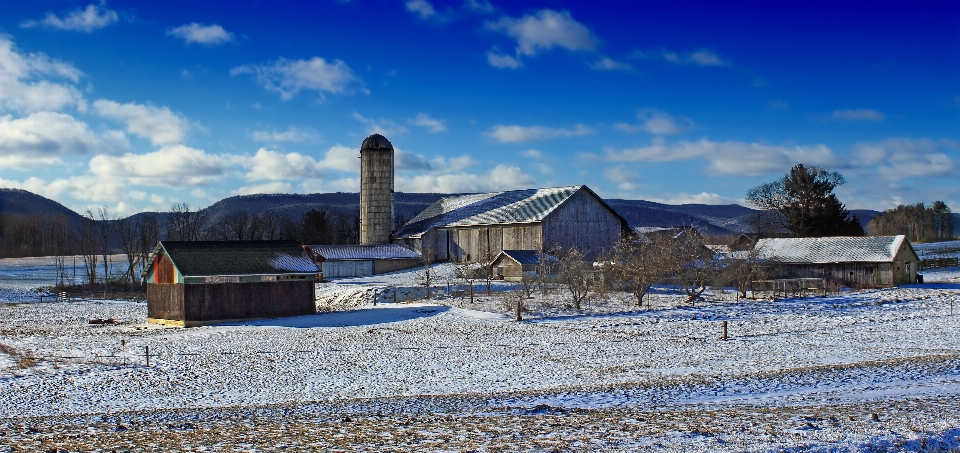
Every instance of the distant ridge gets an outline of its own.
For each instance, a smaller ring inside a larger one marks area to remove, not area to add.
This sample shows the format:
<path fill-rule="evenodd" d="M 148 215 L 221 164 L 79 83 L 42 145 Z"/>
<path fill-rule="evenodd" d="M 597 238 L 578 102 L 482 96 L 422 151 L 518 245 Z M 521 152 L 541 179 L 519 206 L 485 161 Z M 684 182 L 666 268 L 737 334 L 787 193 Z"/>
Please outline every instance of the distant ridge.
<path fill-rule="evenodd" d="M 43 216 L 50 216 L 58 214 L 62 215 L 67 218 L 68 225 L 73 226 L 79 225 L 83 221 L 84 217 L 59 203 L 55 201 L 22 189 L 0 188 L 0 213 L 11 214 L 22 214 L 26 215 L 35 214 Z"/>

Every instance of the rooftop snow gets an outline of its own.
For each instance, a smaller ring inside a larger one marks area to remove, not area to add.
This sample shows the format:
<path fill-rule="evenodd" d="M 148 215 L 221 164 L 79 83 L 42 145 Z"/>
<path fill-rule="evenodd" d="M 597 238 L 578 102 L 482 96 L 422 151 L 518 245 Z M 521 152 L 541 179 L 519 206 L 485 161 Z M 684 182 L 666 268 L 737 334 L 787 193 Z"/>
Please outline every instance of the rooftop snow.
<path fill-rule="evenodd" d="M 794 263 L 828 263 L 851 262 L 891 262 L 906 239 L 903 235 L 893 236 L 835 237 L 809 238 L 786 238 L 762 239 L 756 243 L 756 247 L 761 258 Z"/>
<path fill-rule="evenodd" d="M 377 245 L 310 245 L 308 246 L 314 256 L 322 257 L 326 260 L 363 260 L 386 259 L 420 259 L 421 255 L 410 249 L 399 244 L 381 244 Z"/>

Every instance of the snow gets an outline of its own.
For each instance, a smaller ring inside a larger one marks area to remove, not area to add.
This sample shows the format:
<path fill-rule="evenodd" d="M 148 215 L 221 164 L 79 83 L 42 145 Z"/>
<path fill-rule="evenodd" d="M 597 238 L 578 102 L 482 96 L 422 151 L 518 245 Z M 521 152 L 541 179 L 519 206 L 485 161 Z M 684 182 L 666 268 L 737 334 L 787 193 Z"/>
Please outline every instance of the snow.
<path fill-rule="evenodd" d="M 921 445 L 960 449 L 960 350 L 960 268 L 925 271 L 926 284 L 778 301 L 736 300 L 735 294 L 714 292 L 693 307 L 671 288 L 657 288 L 643 308 L 625 294 L 613 293 L 593 299 L 577 312 L 559 289 L 525 301 L 524 323 L 513 321 L 514 282 L 493 282 L 489 297 L 483 281 L 475 287 L 475 300 L 450 295 L 464 287 L 451 264 L 433 266 L 435 300 L 411 300 L 424 295 L 415 270 L 318 284 L 318 303 L 347 309 L 297 317 L 244 322 L 184 329 L 146 325 L 146 305 L 137 302 L 88 300 L 65 303 L 25 303 L 20 290 L 43 282 L 47 266 L 42 259 L 0 260 L 0 320 L 0 416 L 0 426 L 33 417 L 62 430 L 76 423 L 95 425 L 106 415 L 178 426 L 203 420 L 286 416 L 322 431 L 310 421 L 353 414 L 360 426 L 400 439 L 421 438 L 410 449 L 430 449 L 435 436 L 476 439 L 464 426 L 497 426 L 512 434 L 515 419 L 538 429 L 518 438 L 489 433 L 484 449 L 548 449 L 545 445 L 563 440 L 564 449 L 644 449 L 711 451 L 802 451 L 921 450 Z M 378 413 L 417 428 L 413 434 L 374 421 Z M 90 318 L 115 318 L 115 325 L 89 325 Z M 719 340 L 722 321 L 727 321 L 729 340 Z M 554 427 L 555 417 L 583 421 Z M 17 365 L 24 357 L 36 360 L 33 366 Z M 434 422 L 418 422 L 425 413 Z"/>

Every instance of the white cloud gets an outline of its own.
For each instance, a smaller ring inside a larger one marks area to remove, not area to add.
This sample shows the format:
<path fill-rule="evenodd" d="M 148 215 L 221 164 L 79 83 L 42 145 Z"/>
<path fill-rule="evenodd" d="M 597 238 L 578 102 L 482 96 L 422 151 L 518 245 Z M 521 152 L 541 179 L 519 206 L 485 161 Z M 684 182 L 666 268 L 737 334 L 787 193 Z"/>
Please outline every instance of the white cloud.
<path fill-rule="evenodd" d="M 114 203 L 124 199 L 128 195 L 124 184 L 117 180 L 101 180 L 95 176 L 86 175 L 50 180 L 44 180 L 37 177 L 30 177 L 22 182 L 0 179 L 0 187 L 19 188 L 52 199 L 57 199 L 66 194 L 78 200 L 106 203 Z"/>
<path fill-rule="evenodd" d="M 952 157 L 960 149 L 960 145 L 952 141 L 934 141 L 927 139 L 890 139 L 876 143 L 859 143 L 854 146 L 854 166 L 860 168 L 875 168 L 884 179 L 897 181 L 909 178 L 934 178 L 951 175 L 959 177 L 960 167 L 956 158 Z"/>
<path fill-rule="evenodd" d="M 698 158 L 706 159 L 709 163 L 707 173 L 713 175 L 754 176 L 783 172 L 795 163 L 802 163 L 827 167 L 835 166 L 841 162 L 829 148 L 821 144 L 810 146 L 781 146 L 731 141 L 716 142 L 705 139 L 697 141 L 683 141 L 670 145 L 660 138 L 653 140 L 650 146 L 621 150 L 606 150 L 606 160 L 613 161 L 662 162 L 688 160 Z"/>
<path fill-rule="evenodd" d="M 68 63 L 53 59 L 42 53 L 21 54 L 11 40 L 0 34 L 0 108 L 5 107 L 20 111 L 30 112 L 46 110 L 58 110 L 72 104 L 80 108 L 84 105 L 83 97 L 75 87 L 48 81 L 40 78 L 49 76 L 67 79 L 76 83 L 82 75 L 80 71 Z"/>
<path fill-rule="evenodd" d="M 534 149 L 529 149 L 521 152 L 521 156 L 530 159 L 535 159 L 537 160 L 544 159 L 545 155 L 541 151 Z"/>
<path fill-rule="evenodd" d="M 301 129 L 291 126 L 285 131 L 280 132 L 274 131 L 255 131 L 253 134 L 253 141 L 276 142 L 300 142 L 316 140 L 319 138 L 319 133 L 311 129 Z"/>
<path fill-rule="evenodd" d="M 125 179 L 137 185 L 178 187 L 202 185 L 222 177 L 233 164 L 229 157 L 212 155 L 201 150 L 179 145 L 166 145 L 156 151 L 144 154 L 133 154 L 129 153 L 119 156 L 98 155 L 91 159 L 89 166 L 92 174 L 105 179 L 116 178 L 121 180 Z"/>
<path fill-rule="evenodd" d="M 531 176 L 527 175 L 518 167 L 503 164 L 499 164 L 487 173 L 479 175 L 462 172 L 453 173 L 417 175 L 411 178 L 398 177 L 396 180 L 397 190 L 407 192 L 454 193 L 485 192 L 528 188 L 536 185 L 536 180 Z"/>
<path fill-rule="evenodd" d="M 631 65 L 627 63 L 615 61 L 608 57 L 604 57 L 590 64 L 590 68 L 597 70 L 612 70 L 629 71 L 633 69 Z"/>
<path fill-rule="evenodd" d="M 282 57 L 274 62 L 268 64 L 239 66 L 232 69 L 230 73 L 234 76 L 247 73 L 252 74 L 266 89 L 280 93 L 281 99 L 286 100 L 290 99 L 303 89 L 315 91 L 323 97 L 323 93 L 349 93 L 355 90 L 367 93 L 361 80 L 349 67 L 345 62 L 338 60 L 328 63 L 324 58 L 314 57 L 308 60 L 288 60 Z"/>
<path fill-rule="evenodd" d="M 428 19 L 437 15 L 436 11 L 430 3 L 426 0 L 409 0 L 405 2 L 405 6 L 408 11 L 418 14 L 422 19 Z"/>
<path fill-rule="evenodd" d="M 187 120 L 179 114 L 175 114 L 168 107 L 161 107 L 147 106 L 134 103 L 120 104 L 111 100 L 99 99 L 93 103 L 94 109 L 98 115 L 126 122 L 128 132 L 150 139 L 154 145 L 177 143 L 182 141 L 189 126 Z"/>
<path fill-rule="evenodd" d="M 638 117 L 641 121 L 641 125 L 632 125 L 624 123 L 618 123 L 614 126 L 620 130 L 629 133 L 634 133 L 642 131 L 657 135 L 679 134 L 690 130 L 693 126 L 693 121 L 686 117 L 682 117 L 675 119 L 667 113 L 651 109 L 645 109 L 638 112 Z"/>
<path fill-rule="evenodd" d="M 595 133 L 594 129 L 582 124 L 577 124 L 572 129 L 554 128 L 539 126 L 526 127 L 515 125 L 497 125 L 488 130 L 485 135 L 501 143 L 520 142 L 536 141 L 541 140 L 589 135 Z"/>
<path fill-rule="evenodd" d="M 61 18 L 52 13 L 46 13 L 45 18 L 39 21 L 29 20 L 23 22 L 19 25 L 23 28 L 30 28 L 42 26 L 64 30 L 79 31 L 90 33 L 95 30 L 103 28 L 118 21 L 119 17 L 117 12 L 112 10 L 106 9 L 103 3 L 99 5 L 90 4 L 83 10 L 78 9 Z"/>
<path fill-rule="evenodd" d="M 830 118 L 834 120 L 849 121 L 859 121 L 863 120 L 874 121 L 881 121 L 885 119 L 885 116 L 880 112 L 870 109 L 848 109 L 844 110 L 836 110 L 831 114 Z"/>
<path fill-rule="evenodd" d="M 373 119 L 369 119 L 354 111 L 353 116 L 356 120 L 367 125 L 366 133 L 371 134 L 380 134 L 385 136 L 389 136 L 402 134 L 408 131 L 405 127 L 401 126 L 390 120 L 384 119 L 375 120 Z"/>
<path fill-rule="evenodd" d="M 630 191 L 637 190 L 640 186 L 637 182 L 640 178 L 639 173 L 625 169 L 623 165 L 621 166 L 609 168 L 604 171 L 604 176 L 608 179 L 616 183 L 619 190 L 626 191 Z"/>
<path fill-rule="evenodd" d="M 250 169 L 245 176 L 249 181 L 304 179 L 320 177 L 323 173 L 322 164 L 311 157 L 296 153 L 282 154 L 261 147 L 252 158 L 245 159 L 243 165 Z"/>
<path fill-rule="evenodd" d="M 459 172 L 477 164 L 469 155 L 463 155 L 453 158 L 447 158 L 440 156 L 434 157 L 431 161 L 432 167 L 436 169 L 436 173 L 452 173 Z"/>
<path fill-rule="evenodd" d="M 4 163 L 3 168 L 28 168 L 58 162 L 61 157 L 90 154 L 94 152 L 107 153 L 114 152 L 127 147 L 126 138 L 119 131 L 108 131 L 99 136 L 88 129 L 87 124 L 66 114 L 50 112 L 38 112 L 24 118 L 14 119 L 9 115 L 0 118 L 0 156 Z"/>
<path fill-rule="evenodd" d="M 166 34 L 183 39 L 187 44 L 194 43 L 205 45 L 213 45 L 225 43 L 233 40 L 233 34 L 225 30 L 222 26 L 214 24 L 208 26 L 194 22 L 171 29 Z"/>
<path fill-rule="evenodd" d="M 531 15 L 527 14 L 520 18 L 505 17 L 485 23 L 487 29 L 506 34 L 517 41 L 516 54 L 521 55 L 532 56 L 542 50 L 549 50 L 556 46 L 572 51 L 581 50 L 593 51 L 600 45 L 600 41 L 594 36 L 587 27 L 573 19 L 568 11 L 556 11 L 545 9 Z"/>
<path fill-rule="evenodd" d="M 492 66 L 501 69 L 516 69 L 522 66 L 521 62 L 512 56 L 500 54 L 493 51 L 488 51 L 487 54 L 488 63 Z"/>
<path fill-rule="evenodd" d="M 716 53 L 708 50 L 703 50 L 680 53 L 662 48 L 645 52 L 639 51 L 633 52 L 635 57 L 647 59 L 662 59 L 673 64 L 703 66 L 722 66 L 729 65 L 729 62 L 724 60 Z"/>
<path fill-rule="evenodd" d="M 424 156 L 404 151 L 399 149 L 395 149 L 395 166 L 397 170 L 405 170 L 409 171 L 422 170 L 430 170 L 433 168 L 428 160 Z"/>
<path fill-rule="evenodd" d="M 359 173 L 360 168 L 359 149 L 338 144 L 329 148 L 321 162 L 322 167 L 345 172 L 352 172 Z"/>
<path fill-rule="evenodd" d="M 702 192 L 698 194 L 689 194 L 685 192 L 681 192 L 676 194 L 668 194 L 664 197 L 651 197 L 645 198 L 651 201 L 666 204 L 678 205 L 683 204 L 700 204 L 715 205 L 738 204 L 742 204 L 744 200 L 740 200 L 733 198 L 725 197 L 715 193 Z"/>
<path fill-rule="evenodd" d="M 443 132 L 447 130 L 447 128 L 444 121 L 435 119 L 430 117 L 424 113 L 420 112 L 414 119 L 408 120 L 408 123 L 414 125 L 428 128 L 432 132 L 436 133 L 439 132 Z"/>

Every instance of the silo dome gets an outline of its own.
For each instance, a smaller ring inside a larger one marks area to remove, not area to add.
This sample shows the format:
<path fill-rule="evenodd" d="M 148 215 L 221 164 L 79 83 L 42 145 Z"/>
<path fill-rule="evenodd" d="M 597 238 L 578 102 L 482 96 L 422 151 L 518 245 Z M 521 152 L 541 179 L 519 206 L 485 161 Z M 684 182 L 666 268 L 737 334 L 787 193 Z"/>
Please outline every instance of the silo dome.
<path fill-rule="evenodd" d="M 392 145 L 387 138 L 379 134 L 372 134 L 363 141 L 361 146 L 361 150 L 392 150 L 394 149 Z"/>

